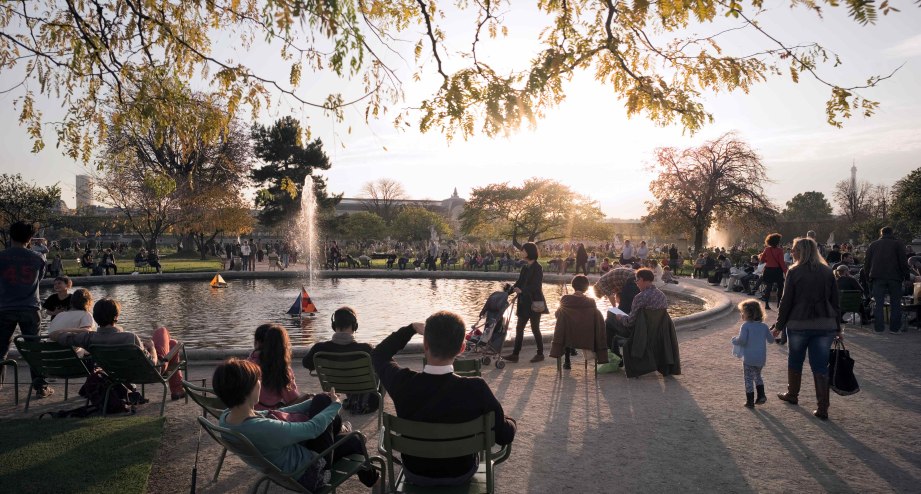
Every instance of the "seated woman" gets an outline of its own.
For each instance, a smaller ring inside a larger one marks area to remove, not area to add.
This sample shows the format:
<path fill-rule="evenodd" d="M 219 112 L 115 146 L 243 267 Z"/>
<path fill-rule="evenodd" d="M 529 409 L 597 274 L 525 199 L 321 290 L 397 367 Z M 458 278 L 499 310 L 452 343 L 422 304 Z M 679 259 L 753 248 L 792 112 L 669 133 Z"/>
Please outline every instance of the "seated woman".
<path fill-rule="evenodd" d="M 298 404 L 273 411 L 255 411 L 261 392 L 261 372 L 259 366 L 249 361 L 230 358 L 216 367 L 211 381 L 215 393 L 229 408 L 220 415 L 219 424 L 246 437 L 272 463 L 283 472 L 295 472 L 314 459 L 316 455 L 331 446 L 341 433 L 347 433 L 338 414 L 341 407 L 340 400 L 334 391 L 304 401 Z M 312 491 L 321 488 L 329 477 L 327 459 L 320 459 L 298 479 L 299 484 Z M 334 454 L 335 458 L 366 451 L 366 447 L 358 437 L 353 437 L 336 447 Z M 371 487 L 379 480 L 379 474 L 372 467 L 358 472 L 358 478 L 364 485 Z"/>
<path fill-rule="evenodd" d="M 287 332 L 282 326 L 272 323 L 266 323 L 256 328 L 254 339 L 254 350 L 247 359 L 260 367 L 262 377 L 262 386 L 259 400 L 255 406 L 255 410 L 271 410 L 299 403 L 313 396 L 309 394 L 299 395 L 298 388 L 291 366 L 291 347 Z"/>
<path fill-rule="evenodd" d="M 341 307 L 332 314 L 332 328 L 334 332 L 331 340 L 314 344 L 302 361 L 304 367 L 311 371 L 315 369 L 314 356 L 319 352 L 343 353 L 348 352 L 364 352 L 370 354 L 374 348 L 369 344 L 355 341 L 354 334 L 358 327 L 357 315 L 354 310 L 349 307 Z M 377 411 L 379 404 L 377 395 L 373 393 L 348 394 L 346 406 L 352 414 L 362 414 Z"/>
<path fill-rule="evenodd" d="M 53 336 L 58 332 L 67 329 L 82 329 L 88 331 L 96 331 L 96 324 L 90 311 L 93 301 L 92 297 L 89 291 L 84 288 L 79 288 L 69 295 L 69 306 L 68 310 L 58 313 L 56 317 L 48 324 L 47 329 L 49 336 Z"/>
<path fill-rule="evenodd" d="M 601 273 L 607 273 L 612 267 L 609 258 L 605 257 L 603 259 L 600 267 Z"/>
<path fill-rule="evenodd" d="M 114 274 L 117 276 L 118 272 L 114 254 L 111 250 L 107 248 L 103 252 L 102 259 L 99 265 L 106 269 L 105 270 L 106 275 L 110 274 L 109 273 L 109 269 L 112 269 Z"/>

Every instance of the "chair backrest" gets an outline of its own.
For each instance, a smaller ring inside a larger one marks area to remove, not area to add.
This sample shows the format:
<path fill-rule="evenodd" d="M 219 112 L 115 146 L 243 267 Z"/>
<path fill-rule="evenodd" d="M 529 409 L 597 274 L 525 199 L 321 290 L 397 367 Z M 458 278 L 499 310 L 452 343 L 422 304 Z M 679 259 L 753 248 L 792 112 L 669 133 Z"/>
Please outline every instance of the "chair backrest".
<path fill-rule="evenodd" d="M 460 376 L 467 377 L 481 377 L 482 363 L 480 359 L 455 359 L 453 363 L 454 373 Z M 423 366 L 427 365 L 427 359 L 423 356 Z"/>
<path fill-rule="evenodd" d="M 134 345 L 91 345 L 88 349 L 94 360 L 106 373 L 111 380 L 122 383 L 143 384 L 164 383 L 165 379 L 144 353 L 142 349 Z"/>
<path fill-rule="evenodd" d="M 212 438 L 227 450 L 235 454 L 248 465 L 256 469 L 283 487 L 298 492 L 309 492 L 290 475 L 296 475 L 300 476 L 300 472 L 287 474 L 279 469 L 272 463 L 254 446 L 250 440 L 243 435 L 224 427 L 214 424 L 204 417 L 198 417 L 199 423 Z"/>
<path fill-rule="evenodd" d="M 16 347 L 20 354 L 26 361 L 34 373 L 43 375 L 47 377 L 68 378 L 84 377 L 90 374 L 83 360 L 78 357 L 73 347 L 61 345 L 54 341 L 35 336 L 17 336 L 14 341 Z"/>
<path fill-rule="evenodd" d="M 183 380 L 182 385 L 185 390 L 187 395 L 197 404 L 202 408 L 204 414 L 209 414 L 217 419 L 220 415 L 227 407 L 215 394 L 213 389 L 202 386 L 195 385 L 187 381 Z"/>
<path fill-rule="evenodd" d="M 314 366 L 322 388 L 326 392 L 333 388 L 339 393 L 359 393 L 378 392 L 379 382 L 372 365 L 370 355 L 365 352 L 317 352 L 314 356 Z"/>
<path fill-rule="evenodd" d="M 859 290 L 839 290 L 839 305 L 841 312 L 858 312 L 861 310 L 862 300 L 862 292 Z"/>

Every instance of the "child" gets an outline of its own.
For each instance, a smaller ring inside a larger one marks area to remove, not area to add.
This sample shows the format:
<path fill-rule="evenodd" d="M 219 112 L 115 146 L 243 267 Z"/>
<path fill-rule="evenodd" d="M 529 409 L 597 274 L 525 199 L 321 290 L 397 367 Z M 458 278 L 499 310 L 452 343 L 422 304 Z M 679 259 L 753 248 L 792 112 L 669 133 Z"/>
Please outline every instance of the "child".
<path fill-rule="evenodd" d="M 561 298 L 559 307 L 556 312 L 556 326 L 550 354 L 552 358 L 564 358 L 563 369 L 571 369 L 570 355 L 575 355 L 575 348 L 591 349 L 596 355 L 597 364 L 603 364 L 608 362 L 604 318 L 597 308 L 594 298 L 585 295 L 590 285 L 588 278 L 581 274 L 576 276 L 571 280 L 571 285 L 574 291 L 572 295 L 565 295 Z"/>
<path fill-rule="evenodd" d="M 742 347 L 744 378 L 746 393 L 746 407 L 753 408 L 755 403 L 762 404 L 766 402 L 766 398 L 761 373 L 766 361 L 766 344 L 774 341 L 768 326 L 762 322 L 764 313 L 759 301 L 751 299 L 741 302 L 738 306 L 743 322 L 738 336 L 732 338 L 732 344 Z M 757 399 L 753 398 L 757 389 Z"/>
<path fill-rule="evenodd" d="M 663 269 L 663 273 L 661 278 L 664 283 L 671 284 L 677 284 L 679 283 L 676 276 L 672 272 L 670 266 L 665 265 L 662 269 Z"/>
<path fill-rule="evenodd" d="M 259 399 L 255 405 L 256 410 L 272 410 L 300 403 L 311 398 L 311 394 L 300 394 L 291 365 L 291 346 L 287 332 L 282 326 L 272 323 L 265 323 L 256 328 L 254 339 L 254 350 L 246 360 L 258 365 L 261 371 L 262 383 Z"/>

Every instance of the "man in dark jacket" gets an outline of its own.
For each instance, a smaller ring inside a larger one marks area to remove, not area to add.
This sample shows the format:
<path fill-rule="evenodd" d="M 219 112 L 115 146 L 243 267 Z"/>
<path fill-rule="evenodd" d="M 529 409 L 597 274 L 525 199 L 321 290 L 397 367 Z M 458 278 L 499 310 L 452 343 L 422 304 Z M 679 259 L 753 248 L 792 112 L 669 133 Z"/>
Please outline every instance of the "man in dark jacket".
<path fill-rule="evenodd" d="M 904 244 L 893 236 L 893 228 L 886 226 L 880 230 L 880 238 L 871 243 L 866 253 L 864 265 L 870 281 L 872 294 L 875 301 L 874 318 L 874 324 L 876 332 L 881 333 L 885 331 L 884 310 L 884 301 L 888 293 L 891 307 L 890 322 L 890 332 L 897 335 L 901 330 L 901 308 L 902 284 L 908 273 L 907 256 Z"/>
<path fill-rule="evenodd" d="M 502 445 L 511 444 L 516 431 L 516 421 L 504 415 L 502 407 L 485 381 L 479 377 L 462 377 L 453 373 L 453 360 L 464 349 L 465 323 L 459 316 L 445 310 L 429 316 L 425 323 L 413 323 L 394 332 L 380 343 L 371 354 L 374 367 L 387 393 L 391 395 L 398 417 L 416 421 L 435 423 L 463 423 L 494 411 L 496 444 Z M 417 457 L 403 454 L 402 460 L 407 479 L 414 484 L 428 486 L 465 484 L 476 472 L 478 464 L 475 455 L 438 459 Z M 427 363 L 421 373 L 400 366 L 392 359 L 417 333 L 423 335 L 424 350 Z"/>

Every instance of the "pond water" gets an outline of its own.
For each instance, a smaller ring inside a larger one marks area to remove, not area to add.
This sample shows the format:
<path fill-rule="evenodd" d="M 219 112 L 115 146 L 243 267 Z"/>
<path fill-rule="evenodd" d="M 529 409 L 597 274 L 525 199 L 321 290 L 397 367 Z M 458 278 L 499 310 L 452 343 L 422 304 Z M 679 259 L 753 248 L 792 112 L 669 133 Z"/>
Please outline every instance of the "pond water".
<path fill-rule="evenodd" d="M 501 288 L 502 282 L 491 280 L 338 278 L 319 279 L 308 292 L 320 311 L 315 317 L 293 318 L 285 313 L 298 296 L 303 280 L 286 278 L 277 279 L 233 280 L 224 289 L 211 289 L 205 281 L 138 284 L 104 285 L 88 287 L 95 300 L 105 297 L 117 299 L 123 306 L 119 324 L 129 331 L 149 336 L 153 322 L 167 326 L 176 339 L 184 341 L 189 348 L 251 348 L 253 330 L 263 322 L 277 322 L 287 328 L 293 345 L 301 346 L 328 339 L 332 332 L 329 318 L 336 308 L 347 304 L 357 311 L 359 323 L 356 340 L 376 343 L 398 328 L 415 321 L 422 321 L 433 312 L 444 309 L 455 311 L 463 317 L 468 327 L 474 324 L 489 294 Z M 553 315 L 561 296 L 569 292 L 569 285 L 545 283 L 543 288 L 551 314 L 541 318 L 541 328 L 545 333 L 553 331 L 555 320 Z M 669 311 L 673 318 L 705 310 L 704 301 L 669 295 Z M 603 312 L 610 304 L 602 298 L 597 305 Z M 52 293 L 49 288 L 41 290 L 43 299 Z"/>

